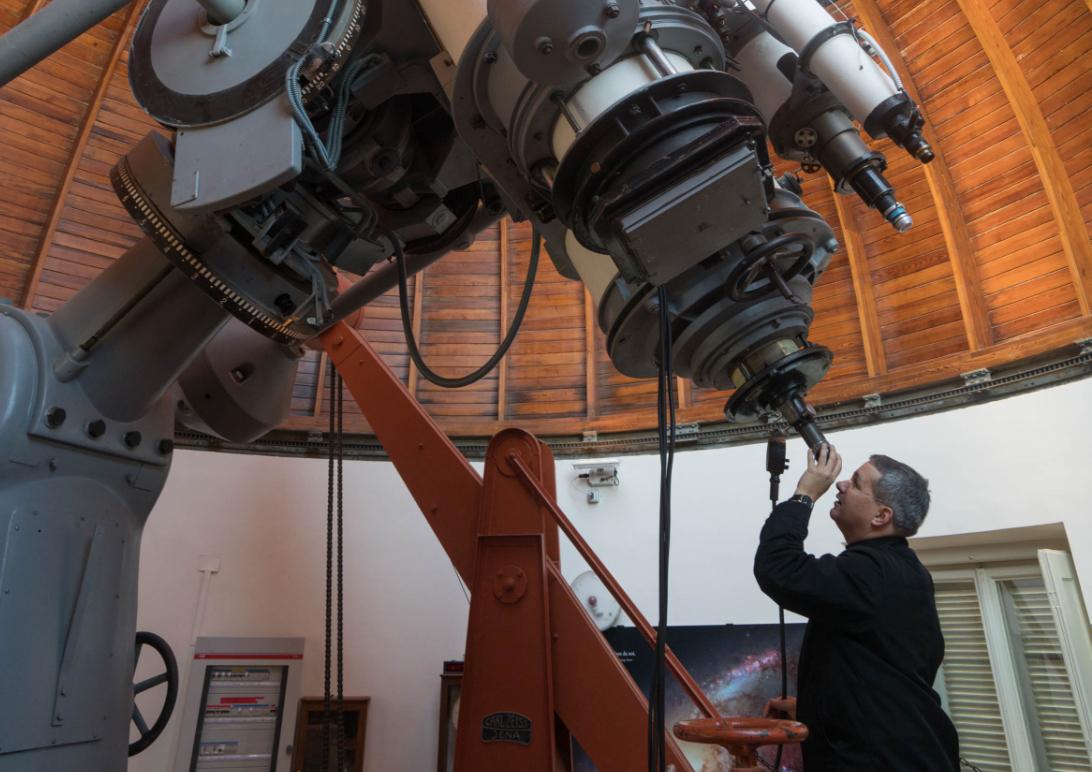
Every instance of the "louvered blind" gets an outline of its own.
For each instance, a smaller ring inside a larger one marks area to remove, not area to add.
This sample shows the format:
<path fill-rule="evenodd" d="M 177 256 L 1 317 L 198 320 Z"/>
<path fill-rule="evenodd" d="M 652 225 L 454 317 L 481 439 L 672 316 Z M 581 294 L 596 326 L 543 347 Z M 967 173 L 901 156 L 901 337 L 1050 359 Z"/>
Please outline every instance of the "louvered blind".
<path fill-rule="evenodd" d="M 936 601 L 945 641 L 945 657 L 942 667 L 950 714 L 959 734 L 961 755 L 984 772 L 1012 772 L 1012 768 L 987 648 L 980 607 L 973 580 L 936 584 Z"/>
<path fill-rule="evenodd" d="M 1092 770 L 1092 763 L 1084 738 L 1047 591 L 1041 577 L 1006 581 L 1002 583 L 1009 626 L 1013 636 L 1014 652 L 1025 673 L 1031 694 L 1026 697 L 1041 737 L 1048 768 L 1053 772 L 1084 772 Z"/>

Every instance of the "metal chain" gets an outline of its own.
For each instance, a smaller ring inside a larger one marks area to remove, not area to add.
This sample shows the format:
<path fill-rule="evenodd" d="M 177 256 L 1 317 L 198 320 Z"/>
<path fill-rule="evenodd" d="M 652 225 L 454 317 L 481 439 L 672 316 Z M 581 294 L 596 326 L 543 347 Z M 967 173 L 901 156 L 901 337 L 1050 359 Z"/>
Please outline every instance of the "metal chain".
<path fill-rule="evenodd" d="M 337 566 L 336 570 L 337 638 L 336 644 L 337 654 L 336 692 L 337 706 L 337 771 L 342 772 L 345 768 L 346 756 L 345 752 L 344 685 L 343 606 L 343 473 L 344 447 L 344 390 L 342 377 L 338 373 L 336 377 L 337 387 L 336 412 L 337 416 L 336 447 L 337 451 L 336 468 L 336 478 L 337 499 L 336 508 L 337 530 Z"/>
<path fill-rule="evenodd" d="M 335 459 L 334 441 L 336 430 L 336 414 L 337 372 L 331 360 L 331 371 L 329 395 L 328 480 L 326 543 L 325 625 L 324 630 L 324 691 L 322 737 L 322 770 L 329 772 L 331 737 L 332 700 L 331 683 L 331 656 L 333 561 L 332 551 L 333 545 Z"/>

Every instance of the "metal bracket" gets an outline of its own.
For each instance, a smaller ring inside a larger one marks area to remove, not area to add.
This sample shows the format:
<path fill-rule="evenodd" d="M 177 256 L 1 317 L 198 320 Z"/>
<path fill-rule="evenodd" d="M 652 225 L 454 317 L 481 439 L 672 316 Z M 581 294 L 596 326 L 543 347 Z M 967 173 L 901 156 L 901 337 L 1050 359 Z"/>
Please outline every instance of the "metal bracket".
<path fill-rule="evenodd" d="M 862 399 L 864 404 L 864 408 L 869 409 L 877 409 L 882 406 L 883 402 L 882 397 L 880 393 L 872 393 L 868 394 L 862 395 Z"/>
<path fill-rule="evenodd" d="M 589 487 L 617 487 L 620 483 L 618 469 L 620 462 L 616 460 L 604 460 L 589 462 L 577 463 L 572 466 Z"/>
<path fill-rule="evenodd" d="M 228 44 L 228 27 L 225 25 L 217 28 L 215 42 L 209 54 L 210 58 L 219 58 L 232 56 L 232 51 Z"/>
<path fill-rule="evenodd" d="M 854 27 L 852 21 L 840 21 L 832 24 L 814 35 L 805 45 L 799 54 L 798 67 L 810 72 L 809 66 L 812 57 L 821 46 L 831 39 L 841 34 L 854 34 Z"/>
<path fill-rule="evenodd" d="M 598 442 L 598 432 L 594 430 L 582 431 L 582 441 L 585 443 L 594 443 Z"/>
<path fill-rule="evenodd" d="M 1076 341 L 1076 343 L 1079 347 L 1079 356 L 1092 355 L 1092 338 L 1087 338 Z"/>
<path fill-rule="evenodd" d="M 967 372 L 961 374 L 965 386 L 976 386 L 988 383 L 993 379 L 992 373 L 986 368 L 979 369 Z"/>
<path fill-rule="evenodd" d="M 203 33 L 214 38 L 214 43 L 209 53 L 210 59 L 217 59 L 231 57 L 233 52 L 228 44 L 228 35 L 244 24 L 257 10 L 261 0 L 247 0 L 243 10 L 236 18 L 223 25 L 217 24 L 209 18 L 206 13 L 203 19 L 204 23 L 200 27 Z"/>

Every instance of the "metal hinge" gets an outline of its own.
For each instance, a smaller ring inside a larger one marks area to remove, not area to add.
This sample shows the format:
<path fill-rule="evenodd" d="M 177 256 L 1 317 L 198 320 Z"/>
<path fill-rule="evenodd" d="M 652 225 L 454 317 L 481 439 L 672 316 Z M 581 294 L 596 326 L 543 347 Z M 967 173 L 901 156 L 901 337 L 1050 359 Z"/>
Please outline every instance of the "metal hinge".
<path fill-rule="evenodd" d="M 964 381 L 965 386 L 976 386 L 991 382 L 993 378 L 992 372 L 985 368 L 978 369 L 960 374 Z"/>
<path fill-rule="evenodd" d="M 864 408 L 869 409 L 875 409 L 881 407 L 883 403 L 881 394 L 878 393 L 864 394 L 862 398 L 864 404 Z"/>
<path fill-rule="evenodd" d="M 1079 348 L 1079 355 L 1083 356 L 1086 355 L 1092 355 L 1092 337 L 1075 341 Z"/>
<path fill-rule="evenodd" d="M 597 431 L 592 430 L 588 431 L 582 431 L 582 441 L 585 443 L 593 443 L 598 442 L 598 435 Z"/>

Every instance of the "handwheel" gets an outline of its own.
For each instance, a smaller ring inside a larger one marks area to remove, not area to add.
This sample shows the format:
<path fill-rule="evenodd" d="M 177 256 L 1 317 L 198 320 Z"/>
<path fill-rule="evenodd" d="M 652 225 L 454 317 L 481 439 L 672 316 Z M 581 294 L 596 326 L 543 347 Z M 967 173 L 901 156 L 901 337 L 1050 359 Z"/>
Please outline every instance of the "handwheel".
<path fill-rule="evenodd" d="M 787 283 L 806 269 L 812 258 L 814 247 L 809 237 L 801 233 L 785 233 L 751 250 L 729 276 L 727 285 L 731 299 L 740 302 L 753 301 L 778 291 L 790 300 L 794 296 Z M 792 264 L 780 266 L 777 261 L 792 258 Z"/>
<path fill-rule="evenodd" d="M 142 752 L 156 740 L 165 728 L 173 712 L 177 696 L 179 681 L 177 662 L 173 652 L 168 643 L 161 637 L 149 632 L 142 631 L 137 633 L 134 662 L 134 676 L 143 647 L 147 645 L 160 655 L 165 667 L 164 672 L 134 684 L 134 700 L 131 720 L 138 730 L 140 738 L 129 744 L 128 756 L 132 757 Z M 163 684 L 167 685 L 167 691 L 160 714 L 153 724 L 149 727 L 136 703 L 136 696 Z"/>
<path fill-rule="evenodd" d="M 803 724 L 795 721 L 742 717 L 723 718 L 719 717 L 688 720 L 677 722 L 673 728 L 674 735 L 679 739 L 690 742 L 720 745 L 735 758 L 733 772 L 763 772 L 757 758 L 757 749 L 761 746 L 794 744 L 803 742 L 808 737 L 808 728 Z"/>

